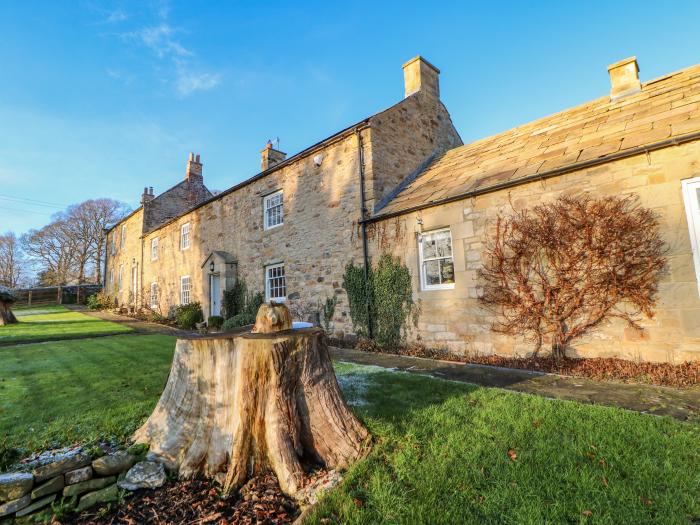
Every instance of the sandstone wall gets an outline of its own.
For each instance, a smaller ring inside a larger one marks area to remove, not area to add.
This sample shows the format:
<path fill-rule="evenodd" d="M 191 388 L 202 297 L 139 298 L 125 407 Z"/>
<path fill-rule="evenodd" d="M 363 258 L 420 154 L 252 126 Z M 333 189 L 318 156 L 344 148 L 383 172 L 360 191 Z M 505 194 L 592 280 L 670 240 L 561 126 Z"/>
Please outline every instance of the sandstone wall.
<path fill-rule="evenodd" d="M 371 250 L 374 256 L 387 249 L 402 258 L 412 271 L 415 297 L 420 303 L 422 311 L 418 327 L 410 337 L 429 346 L 448 348 L 455 352 L 493 353 L 505 355 L 528 353 L 532 346 L 520 339 L 491 333 L 489 315 L 478 306 L 479 281 L 476 273 L 482 262 L 484 243 L 499 212 L 509 213 L 511 200 L 517 210 L 551 200 L 564 193 L 589 192 L 594 195 L 619 195 L 637 192 L 643 205 L 653 208 L 660 214 L 663 235 L 669 246 L 669 272 L 661 284 L 656 318 L 643 323 L 646 330 L 642 335 L 618 322 L 610 322 L 598 332 L 574 343 L 572 355 L 590 356 L 615 356 L 630 359 L 678 362 L 689 359 L 700 359 L 700 303 L 680 180 L 700 176 L 700 141 L 626 159 L 511 189 L 420 211 L 378 223 L 374 229 Z M 423 222 L 423 231 L 449 226 L 452 234 L 456 281 L 454 289 L 420 291 L 417 238 L 419 217 Z"/>
<path fill-rule="evenodd" d="M 141 239 L 143 224 L 143 209 L 139 208 L 129 217 L 109 232 L 107 240 L 107 256 L 106 291 L 118 300 L 119 306 L 128 304 L 133 300 L 132 285 L 132 269 L 136 268 L 137 277 L 140 281 L 141 255 Z M 123 247 L 120 242 L 122 225 L 126 225 L 126 241 Z M 123 283 L 120 290 L 119 286 L 119 268 L 123 266 Z M 111 246 L 112 239 L 115 239 L 115 253 L 112 255 Z M 110 270 L 113 270 L 113 281 L 110 280 Z M 138 291 L 141 287 L 141 282 L 137 286 Z"/>

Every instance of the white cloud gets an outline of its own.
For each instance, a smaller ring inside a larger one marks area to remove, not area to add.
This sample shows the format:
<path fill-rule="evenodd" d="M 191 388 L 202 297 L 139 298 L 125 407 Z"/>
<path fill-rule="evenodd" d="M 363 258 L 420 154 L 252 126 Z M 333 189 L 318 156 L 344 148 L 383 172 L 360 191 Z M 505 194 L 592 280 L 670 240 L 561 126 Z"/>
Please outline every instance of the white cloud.
<path fill-rule="evenodd" d="M 104 23 L 117 23 L 122 22 L 128 19 L 128 14 L 121 10 L 114 10 L 116 11 L 109 12 L 106 17 Z"/>
<path fill-rule="evenodd" d="M 193 53 L 184 47 L 174 36 L 177 31 L 166 22 L 163 22 L 157 25 L 145 27 L 135 32 L 127 33 L 123 35 L 126 38 L 136 39 L 142 44 L 150 49 L 160 58 L 193 56 Z"/>
<path fill-rule="evenodd" d="M 221 81 L 221 74 L 215 73 L 195 72 L 180 70 L 176 80 L 176 86 L 178 93 L 182 96 L 187 96 L 196 91 L 205 91 L 210 90 L 218 86 Z"/>

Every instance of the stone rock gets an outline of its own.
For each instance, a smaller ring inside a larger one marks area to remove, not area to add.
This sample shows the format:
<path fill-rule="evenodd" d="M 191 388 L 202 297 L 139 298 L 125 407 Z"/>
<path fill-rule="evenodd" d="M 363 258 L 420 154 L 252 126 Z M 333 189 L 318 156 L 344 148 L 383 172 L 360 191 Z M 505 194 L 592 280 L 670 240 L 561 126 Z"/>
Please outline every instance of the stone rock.
<path fill-rule="evenodd" d="M 81 452 L 77 452 L 64 455 L 55 460 L 41 466 L 36 467 L 33 471 L 34 478 L 37 483 L 48 479 L 69 470 L 73 470 L 90 464 L 91 459 L 90 456 Z"/>
<path fill-rule="evenodd" d="M 126 474 L 123 480 L 118 481 L 118 487 L 132 491 L 143 488 L 147 488 L 151 489 L 161 487 L 165 482 L 167 478 L 164 465 L 160 463 L 148 461 L 142 461 L 133 466 Z"/>
<path fill-rule="evenodd" d="M 52 494 L 41 499 L 35 501 L 28 506 L 17 512 L 16 516 L 19 517 L 29 514 L 48 505 L 53 502 L 56 498 L 57 494 Z"/>
<path fill-rule="evenodd" d="M 60 475 L 52 479 L 37 487 L 32 491 L 31 496 L 33 500 L 61 491 L 64 487 L 64 475 Z"/>
<path fill-rule="evenodd" d="M 336 470 L 330 470 L 313 480 L 309 485 L 298 491 L 295 497 L 302 505 L 315 505 L 323 495 L 330 491 L 342 481 L 342 476 Z"/>
<path fill-rule="evenodd" d="M 65 485 L 70 485 L 92 479 L 93 473 L 92 467 L 89 464 L 88 466 L 67 472 L 66 472 L 64 476 L 65 480 Z"/>
<path fill-rule="evenodd" d="M 75 484 L 66 486 L 63 491 L 64 497 L 70 497 L 79 495 L 91 491 L 101 489 L 116 482 L 116 477 L 114 476 L 104 478 L 96 478 Z"/>
<path fill-rule="evenodd" d="M 27 494 L 19 498 L 12 500 L 0 505 L 0 517 L 12 514 L 28 506 L 31 502 L 31 494 Z"/>
<path fill-rule="evenodd" d="M 133 466 L 136 460 L 136 458 L 124 451 L 117 451 L 115 453 L 95 459 L 92 463 L 92 467 L 95 473 L 101 476 L 110 476 L 115 475 L 127 470 Z"/>
<path fill-rule="evenodd" d="M 116 484 L 112 484 L 112 485 L 97 491 L 86 494 L 82 496 L 76 510 L 80 512 L 89 508 L 99 503 L 104 503 L 116 501 L 118 498 L 118 488 Z"/>
<path fill-rule="evenodd" d="M 7 473 L 0 475 L 0 501 L 7 501 L 20 498 L 29 492 L 32 488 L 35 479 L 31 473 L 15 472 L 17 473 Z"/>

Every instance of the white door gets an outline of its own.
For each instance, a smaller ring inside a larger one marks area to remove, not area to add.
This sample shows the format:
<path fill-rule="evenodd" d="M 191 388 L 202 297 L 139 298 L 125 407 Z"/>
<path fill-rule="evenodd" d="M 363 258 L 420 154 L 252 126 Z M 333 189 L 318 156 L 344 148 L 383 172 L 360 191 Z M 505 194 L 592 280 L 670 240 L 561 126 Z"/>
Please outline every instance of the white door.
<path fill-rule="evenodd" d="M 135 302 L 136 304 L 138 293 L 137 295 L 138 287 L 138 266 L 132 266 L 132 286 L 131 290 L 132 294 L 132 299 L 135 305 Z"/>
<path fill-rule="evenodd" d="M 221 298 L 220 281 L 220 275 L 210 275 L 210 301 L 211 309 L 210 307 L 211 316 L 219 316 L 221 313 L 221 307 L 220 302 Z"/>
<path fill-rule="evenodd" d="M 692 249 L 699 294 L 700 294 L 700 177 L 682 181 L 682 185 L 688 224 L 689 228 L 691 248 Z"/>

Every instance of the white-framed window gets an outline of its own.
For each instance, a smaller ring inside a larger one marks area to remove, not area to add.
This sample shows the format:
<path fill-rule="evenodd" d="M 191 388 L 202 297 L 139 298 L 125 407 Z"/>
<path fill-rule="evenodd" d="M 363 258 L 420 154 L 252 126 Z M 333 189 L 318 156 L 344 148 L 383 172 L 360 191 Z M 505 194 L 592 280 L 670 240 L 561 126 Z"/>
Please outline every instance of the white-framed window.
<path fill-rule="evenodd" d="M 689 230 L 691 247 L 693 255 L 696 277 L 698 284 L 698 292 L 700 295 L 700 176 L 692 179 L 684 180 L 681 183 Z"/>
<path fill-rule="evenodd" d="M 280 302 L 286 300 L 286 285 L 284 263 L 265 266 L 265 295 L 267 301 L 276 301 Z"/>
<path fill-rule="evenodd" d="M 158 237 L 151 239 L 151 260 L 153 261 L 157 261 L 158 259 L 158 255 L 159 239 Z"/>
<path fill-rule="evenodd" d="M 181 276 L 180 297 L 180 303 L 183 305 L 189 304 L 191 295 L 190 276 Z"/>
<path fill-rule="evenodd" d="M 283 225 L 284 220 L 283 201 L 283 191 L 281 190 L 264 197 L 263 199 L 264 219 L 264 229 L 269 229 Z"/>
<path fill-rule="evenodd" d="M 120 265 L 119 269 L 118 282 L 118 290 L 122 291 L 123 284 L 124 270 L 124 266 Z"/>
<path fill-rule="evenodd" d="M 187 250 L 190 246 L 190 223 L 186 223 L 181 226 L 181 235 L 180 244 L 181 250 Z"/>
<path fill-rule="evenodd" d="M 152 282 L 150 286 L 150 305 L 152 309 L 154 309 L 158 308 L 159 304 L 158 295 L 158 286 L 157 282 Z"/>
<path fill-rule="evenodd" d="M 116 232 L 111 235 L 111 254 L 113 257 L 116 253 Z"/>
<path fill-rule="evenodd" d="M 453 288 L 455 281 L 451 233 L 449 227 L 424 233 L 419 236 L 419 249 L 421 280 L 421 286 L 423 290 L 446 289 Z"/>
<path fill-rule="evenodd" d="M 121 230 L 120 248 L 122 248 L 125 246 L 127 229 L 126 225 L 122 225 Z"/>
<path fill-rule="evenodd" d="M 112 267 L 109 272 L 109 281 L 110 287 L 112 287 L 114 283 L 114 271 Z"/>

